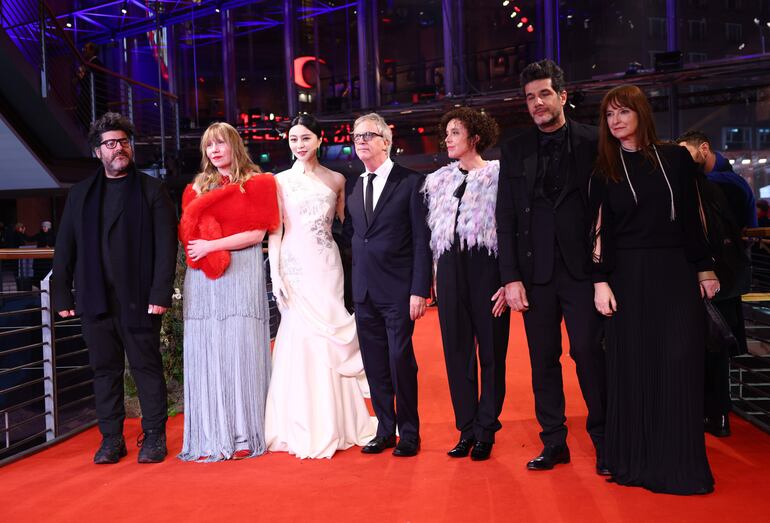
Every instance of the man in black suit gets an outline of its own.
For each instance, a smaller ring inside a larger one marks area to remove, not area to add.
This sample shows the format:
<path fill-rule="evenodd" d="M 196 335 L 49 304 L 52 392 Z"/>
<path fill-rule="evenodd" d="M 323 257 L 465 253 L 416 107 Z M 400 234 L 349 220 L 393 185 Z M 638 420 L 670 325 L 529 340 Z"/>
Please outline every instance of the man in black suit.
<path fill-rule="evenodd" d="M 166 389 L 159 346 L 162 314 L 170 307 L 177 251 L 175 210 L 161 181 L 136 171 L 133 161 L 132 139 L 134 130 L 130 121 L 116 113 L 107 113 L 91 125 L 89 142 L 102 164 L 95 175 L 73 186 L 69 193 L 56 243 L 53 271 L 53 303 L 60 316 L 67 318 L 81 313 L 83 335 L 89 350 L 90 363 L 94 371 L 94 390 L 97 416 L 103 439 L 93 461 L 98 464 L 117 463 L 127 452 L 123 436 L 124 406 L 123 388 L 124 360 L 127 356 L 137 388 L 143 416 L 138 462 L 155 463 L 163 460 L 167 454 L 165 428 L 167 417 Z M 74 278 L 76 297 L 72 292 Z"/>
<path fill-rule="evenodd" d="M 431 258 L 425 204 L 420 191 L 423 181 L 420 174 L 394 163 L 389 157 L 392 140 L 392 131 L 381 116 L 372 113 L 358 118 L 355 123 L 353 137 L 357 155 L 363 162 L 366 170 L 357 181 L 347 201 L 344 227 L 352 245 L 352 285 L 356 322 L 363 361 L 371 391 L 372 403 L 379 423 L 376 437 L 361 450 L 365 453 L 376 454 L 393 447 L 395 456 L 415 456 L 420 449 L 419 422 L 417 407 L 417 365 L 412 344 L 414 321 L 424 315 L 431 282 Z M 396 446 L 396 427 L 400 437 Z"/>
<path fill-rule="evenodd" d="M 544 447 L 540 455 L 527 463 L 529 470 L 547 470 L 571 460 L 566 442 L 565 405 L 560 358 L 562 351 L 561 323 L 564 318 L 569 339 L 570 355 L 575 361 L 581 390 L 588 408 L 587 429 L 597 451 L 597 473 L 608 474 L 602 460 L 606 395 L 604 353 L 601 346 L 601 320 L 593 305 L 593 287 L 590 275 L 591 247 L 590 237 L 591 221 L 588 209 L 589 181 L 596 155 L 598 138 L 596 128 L 566 120 L 564 111 L 567 95 L 562 70 L 550 59 L 528 65 L 520 74 L 529 112 L 536 126 L 507 142 L 501 148 L 501 166 L 497 208 L 497 223 L 500 268 L 507 302 L 512 309 L 523 313 L 529 348 L 536 415 L 542 429 L 540 434 Z"/>

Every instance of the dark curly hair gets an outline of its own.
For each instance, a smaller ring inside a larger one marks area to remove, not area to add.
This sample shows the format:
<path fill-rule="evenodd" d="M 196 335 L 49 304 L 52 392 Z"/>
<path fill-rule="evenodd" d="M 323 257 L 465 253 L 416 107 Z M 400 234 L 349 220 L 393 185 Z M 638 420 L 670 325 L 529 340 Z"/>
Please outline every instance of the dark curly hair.
<path fill-rule="evenodd" d="M 499 133 L 499 127 L 496 121 L 491 117 L 486 114 L 468 107 L 460 107 L 452 110 L 443 115 L 439 124 L 439 136 L 446 137 L 446 129 L 449 122 L 454 119 L 459 120 L 467 130 L 469 138 L 478 136 L 479 140 L 475 147 L 477 152 L 480 154 L 496 143 Z M 446 144 L 442 138 L 441 144 L 444 148 Z"/>
<path fill-rule="evenodd" d="M 563 70 L 553 61 L 549 59 L 546 59 L 531 63 L 524 68 L 520 74 L 520 85 L 523 92 L 526 85 L 532 81 L 551 78 L 551 86 L 557 94 L 565 90 L 565 82 Z"/>
<path fill-rule="evenodd" d="M 100 145 L 103 133 L 111 131 L 124 131 L 129 139 L 133 138 L 135 131 L 133 123 L 127 118 L 118 113 L 112 112 L 107 112 L 102 116 L 91 124 L 88 136 L 88 142 L 92 149 L 97 149 Z"/>

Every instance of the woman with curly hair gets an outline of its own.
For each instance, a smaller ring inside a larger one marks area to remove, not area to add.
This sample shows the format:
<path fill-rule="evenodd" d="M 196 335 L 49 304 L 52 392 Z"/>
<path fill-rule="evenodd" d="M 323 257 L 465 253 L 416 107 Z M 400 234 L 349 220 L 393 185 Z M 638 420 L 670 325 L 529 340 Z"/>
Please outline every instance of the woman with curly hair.
<path fill-rule="evenodd" d="M 237 131 L 227 123 L 214 123 L 206 131 L 201 139 L 202 171 L 186 189 L 183 196 L 183 213 L 179 231 L 188 261 L 184 287 L 184 374 L 185 398 L 184 443 L 179 458 L 186 461 L 214 461 L 245 458 L 262 454 L 266 449 L 264 430 L 265 404 L 270 374 L 269 312 L 266 293 L 261 244 L 266 233 L 279 225 L 279 215 L 275 181 L 272 175 L 262 173 L 251 160 Z"/>
<path fill-rule="evenodd" d="M 436 288 L 440 326 L 451 397 L 455 415 L 456 427 L 460 432 L 459 442 L 447 454 L 458 459 L 469 455 L 476 461 L 489 459 L 494 441 L 495 432 L 501 428 L 499 420 L 505 393 L 505 368 L 510 316 L 505 301 L 498 268 L 495 212 L 499 169 L 499 161 L 485 161 L 480 155 L 497 140 L 498 125 L 491 117 L 469 108 L 454 109 L 443 116 L 440 128 L 449 157 L 455 161 L 428 175 L 423 190 L 428 204 L 428 223 L 431 230 L 430 243 L 436 267 Z M 477 361 L 481 368 L 481 384 L 478 379 Z"/>

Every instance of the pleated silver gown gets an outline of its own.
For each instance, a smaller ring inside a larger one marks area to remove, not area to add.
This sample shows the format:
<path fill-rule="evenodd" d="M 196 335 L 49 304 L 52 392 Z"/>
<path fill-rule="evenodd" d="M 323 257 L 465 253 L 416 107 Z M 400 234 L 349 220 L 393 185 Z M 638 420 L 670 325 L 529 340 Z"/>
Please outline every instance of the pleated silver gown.
<path fill-rule="evenodd" d="M 185 279 L 184 291 L 184 383 L 185 403 L 183 448 L 178 457 L 186 461 L 217 461 L 230 459 L 237 450 L 248 449 L 251 456 L 261 455 L 266 449 L 264 433 L 265 405 L 271 370 L 269 319 L 261 245 L 231 252 L 231 264 L 220 278 L 213 280 L 207 278 L 202 271 L 188 268 Z"/>

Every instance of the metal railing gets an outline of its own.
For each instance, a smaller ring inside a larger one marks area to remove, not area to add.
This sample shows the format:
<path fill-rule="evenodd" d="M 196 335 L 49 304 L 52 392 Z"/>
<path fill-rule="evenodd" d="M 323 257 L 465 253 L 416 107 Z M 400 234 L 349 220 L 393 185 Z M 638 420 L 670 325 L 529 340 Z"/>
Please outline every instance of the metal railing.
<path fill-rule="evenodd" d="M 752 292 L 743 298 L 743 307 L 747 339 L 749 343 L 749 353 L 731 358 L 731 395 L 734 411 L 766 432 L 770 432 L 770 229 L 766 228 L 748 229 L 746 233 L 753 244 L 751 256 L 752 260 Z"/>
<path fill-rule="evenodd" d="M 165 174 L 166 161 L 180 150 L 180 118 L 177 95 L 162 89 L 162 75 L 159 68 L 157 85 L 150 85 L 117 73 L 89 60 L 84 57 L 47 3 L 42 0 L 32 2 L 13 0 L 0 3 L 2 27 L 29 64 L 40 73 L 40 96 L 44 98 L 53 97 L 85 135 L 90 123 L 108 111 L 120 112 L 133 120 L 136 129 L 137 165 L 155 165 L 160 175 Z"/>
<path fill-rule="evenodd" d="M 50 272 L 40 283 L 40 288 L 29 291 L 0 292 L 0 465 L 4 464 L 92 426 L 95 422 L 92 385 L 93 379 L 88 360 L 87 350 L 84 345 L 79 317 L 56 321 L 50 301 Z M 2 249 L 0 259 L 9 260 L 23 260 L 29 253 L 14 249 Z M 43 260 L 52 256 L 53 249 L 36 249 L 35 260 Z"/>

